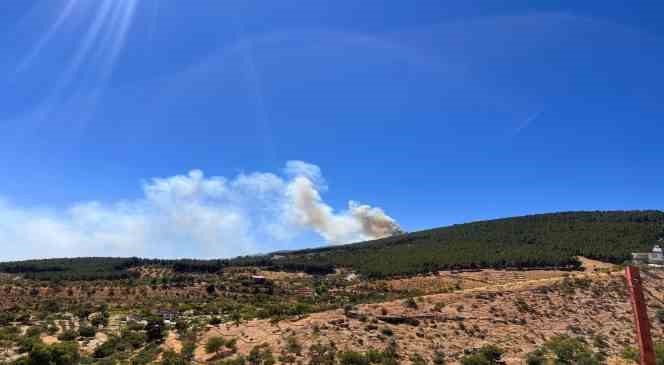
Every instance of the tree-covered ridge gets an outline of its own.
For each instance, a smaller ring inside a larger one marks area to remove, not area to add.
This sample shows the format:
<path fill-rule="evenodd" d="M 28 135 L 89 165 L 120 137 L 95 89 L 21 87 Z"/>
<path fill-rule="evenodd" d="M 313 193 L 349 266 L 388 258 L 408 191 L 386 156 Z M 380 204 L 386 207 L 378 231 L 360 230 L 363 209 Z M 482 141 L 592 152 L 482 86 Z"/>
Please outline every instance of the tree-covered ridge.
<path fill-rule="evenodd" d="M 350 268 L 368 277 L 380 277 L 398 275 L 410 275 L 446 269 L 562 267 L 577 269 L 580 263 L 574 258 L 579 255 L 610 262 L 619 263 L 629 259 L 631 252 L 649 250 L 657 239 L 664 237 L 664 211 L 598 211 L 594 212 L 571 212 L 535 215 L 462 224 L 390 237 L 378 240 L 346 245 L 221 260 L 169 260 L 130 258 L 88 258 L 33 260 L 0 264 L 0 272 L 17 273 L 36 279 L 70 279 L 81 280 L 133 278 L 136 274 L 129 268 L 147 265 L 168 267 L 179 273 L 212 273 L 221 271 L 230 266 L 256 266 L 279 271 L 304 271 L 313 274 L 326 274 L 338 267 Z"/>
<path fill-rule="evenodd" d="M 284 261 L 297 262 L 327 263 L 337 266 L 350 267 L 367 276 L 409 275 L 444 269 L 503 268 L 568 267 L 576 268 L 579 264 L 575 257 L 579 255 L 610 262 L 619 263 L 629 259 L 631 252 L 649 250 L 658 238 L 664 237 L 664 211 L 616 211 L 598 212 L 571 212 L 535 215 L 462 224 L 407 234 L 358 244 L 297 251 L 285 254 Z"/>

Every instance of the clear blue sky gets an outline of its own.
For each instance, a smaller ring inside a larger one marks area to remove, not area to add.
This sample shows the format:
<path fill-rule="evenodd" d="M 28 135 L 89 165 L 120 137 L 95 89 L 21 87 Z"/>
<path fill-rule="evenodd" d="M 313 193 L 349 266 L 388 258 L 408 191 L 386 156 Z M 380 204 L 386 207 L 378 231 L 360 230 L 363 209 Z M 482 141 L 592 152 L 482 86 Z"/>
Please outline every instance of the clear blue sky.
<path fill-rule="evenodd" d="M 304 161 L 321 169 L 317 188 L 323 204 L 341 216 L 348 215 L 349 199 L 380 208 L 408 231 L 481 219 L 541 212 L 574 210 L 659 209 L 664 207 L 662 135 L 664 128 L 664 3 L 652 2 L 571 1 L 567 2 L 425 1 L 266 1 L 51 0 L 47 1 L 7 1 L 0 13 L 0 216 L 10 223 L 0 224 L 0 245 L 11 247 L 0 259 L 83 254 L 137 254 L 147 256 L 223 256 L 324 243 L 330 232 L 300 220 L 301 234 L 265 234 L 285 215 L 264 213 L 283 205 L 284 193 L 249 204 L 257 195 L 244 192 L 231 203 L 205 198 L 202 206 L 223 211 L 209 227 L 138 234 L 147 237 L 137 244 L 125 236 L 108 240 L 109 231 L 130 230 L 125 222 L 193 207 L 159 205 L 149 192 L 157 177 L 167 184 L 195 169 L 236 183 L 238 174 L 271 173 L 288 186 L 298 174 L 283 170 L 288 161 Z M 240 212 L 249 233 L 261 224 L 263 232 L 238 247 L 221 230 L 243 224 L 226 221 L 228 211 Z M 201 230 L 208 230 L 224 249 L 204 249 L 197 241 Z M 162 235 L 183 236 L 166 248 L 146 242 Z M 80 219 L 77 207 L 102 205 Z M 39 230 L 25 245 L 16 239 Z M 182 220 L 167 218 L 168 225 L 177 227 Z M 123 222 L 106 228 L 107 220 Z"/>

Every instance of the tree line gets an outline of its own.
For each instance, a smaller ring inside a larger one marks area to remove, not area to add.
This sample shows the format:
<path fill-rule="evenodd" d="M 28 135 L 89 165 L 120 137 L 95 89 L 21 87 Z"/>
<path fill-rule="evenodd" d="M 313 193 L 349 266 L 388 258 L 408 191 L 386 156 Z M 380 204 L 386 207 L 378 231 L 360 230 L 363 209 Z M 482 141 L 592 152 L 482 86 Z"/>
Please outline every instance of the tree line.
<path fill-rule="evenodd" d="M 569 212 L 526 216 L 461 224 L 348 245 L 333 246 L 267 255 L 237 257 L 232 259 L 202 260 L 185 259 L 171 260 L 132 258 L 83 258 L 36 260 L 0 263 L 0 272 L 19 274 L 35 279 L 91 280 L 102 279 L 126 279 L 136 277 L 137 273 L 128 269 L 147 265 L 167 267 L 178 273 L 219 273 L 228 267 L 247 266 L 260 267 L 268 270 L 305 272 L 316 275 L 330 274 L 338 267 L 350 268 L 369 278 L 412 275 L 443 270 L 459 270 L 489 268 L 561 268 L 573 270 L 580 267 L 577 255 L 620 264 L 629 259 L 634 251 L 649 251 L 657 240 L 664 237 L 664 211 L 597 211 L 592 212 Z"/>

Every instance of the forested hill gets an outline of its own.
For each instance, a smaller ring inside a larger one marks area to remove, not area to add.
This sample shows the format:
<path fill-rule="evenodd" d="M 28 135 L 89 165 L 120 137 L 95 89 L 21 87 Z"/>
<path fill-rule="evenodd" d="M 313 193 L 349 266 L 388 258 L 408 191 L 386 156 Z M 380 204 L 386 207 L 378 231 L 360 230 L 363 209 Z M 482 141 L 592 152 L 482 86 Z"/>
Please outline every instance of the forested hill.
<path fill-rule="evenodd" d="M 630 258 L 631 251 L 649 251 L 657 240 L 664 237 L 664 211 L 597 211 L 593 212 L 569 212 L 526 216 L 469 223 L 411 233 L 378 240 L 355 244 L 289 252 L 279 256 L 281 262 L 324 264 L 353 268 L 364 275 L 377 277 L 395 275 L 407 275 L 444 269 L 503 268 L 565 267 L 576 268 L 580 264 L 574 256 L 582 256 L 615 263 L 621 263 Z"/>
<path fill-rule="evenodd" d="M 328 273 L 339 267 L 350 268 L 367 277 L 381 277 L 397 275 L 410 275 L 446 269 L 566 267 L 572 269 L 578 268 L 579 262 L 574 258 L 579 255 L 610 262 L 619 263 L 629 259 L 631 252 L 649 250 L 657 240 L 664 237 L 664 211 L 613 211 L 609 212 L 571 212 L 535 215 L 469 223 L 405 234 L 383 239 L 347 245 L 278 253 L 261 256 L 243 257 L 227 260 L 150 260 L 134 258 L 85 258 L 23 261 L 0 264 L 0 272 L 15 273 L 38 279 L 70 279 L 127 278 L 133 275 L 128 269 L 135 266 L 148 265 L 168 266 L 178 273 L 202 272 L 207 273 L 223 270 L 227 266 L 259 266 L 274 270 L 304 271 L 316 274 Z"/>

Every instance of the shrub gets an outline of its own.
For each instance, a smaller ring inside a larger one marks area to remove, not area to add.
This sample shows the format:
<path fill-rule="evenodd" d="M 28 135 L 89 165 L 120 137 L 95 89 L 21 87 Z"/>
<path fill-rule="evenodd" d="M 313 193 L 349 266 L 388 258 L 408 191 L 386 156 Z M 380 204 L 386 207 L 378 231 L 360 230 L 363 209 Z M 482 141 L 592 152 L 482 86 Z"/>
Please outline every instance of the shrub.
<path fill-rule="evenodd" d="M 346 351 L 348 352 L 343 352 L 339 354 L 339 365 L 369 365 L 369 361 L 366 356 L 358 352 L 350 351 Z"/>
<path fill-rule="evenodd" d="M 657 319 L 660 323 L 664 323 L 664 309 L 658 309 L 656 313 L 656 317 Z"/>
<path fill-rule="evenodd" d="M 336 357 L 337 351 L 335 346 L 333 343 L 324 345 L 320 343 L 318 343 L 311 346 L 309 350 L 309 365 L 334 365 L 336 362 Z"/>
<path fill-rule="evenodd" d="M 433 357 L 432 361 L 434 365 L 445 365 L 446 363 L 446 358 L 444 353 L 440 350 L 436 350 L 433 355 Z"/>
<path fill-rule="evenodd" d="M 301 344 L 300 344 L 295 336 L 289 336 L 286 340 L 286 348 L 288 352 L 300 355 L 303 349 Z"/>
<path fill-rule="evenodd" d="M 25 335 L 27 336 L 22 337 L 17 341 L 18 347 L 18 353 L 24 353 L 29 352 L 33 349 L 32 348 L 38 345 L 43 344 L 40 338 L 36 336 L 29 336 Z"/>
<path fill-rule="evenodd" d="M 79 363 L 80 357 L 78 344 L 74 342 L 63 342 L 50 345 L 46 345 L 42 343 L 35 344 L 28 354 L 27 358 L 21 359 L 25 361 L 19 360 L 19 364 L 32 365 L 52 364 L 63 365 L 74 365 Z"/>
<path fill-rule="evenodd" d="M 121 336 L 124 342 L 128 343 L 134 348 L 140 348 L 147 340 L 147 334 L 142 332 L 137 331 L 133 331 L 125 328 L 121 332 Z"/>
<path fill-rule="evenodd" d="M 502 358 L 503 350 L 495 346 L 491 345 L 486 345 L 481 348 L 475 353 L 464 357 L 461 360 L 462 365 L 491 365 L 502 364 Z"/>
<path fill-rule="evenodd" d="M 354 310 L 355 312 L 355 308 L 354 306 L 350 304 L 345 304 L 343 308 L 344 312 L 344 315 L 349 316 L 351 316 L 353 312 Z"/>
<path fill-rule="evenodd" d="M 183 334 L 187 331 L 188 327 L 188 326 L 186 322 L 182 320 L 177 320 L 175 326 L 176 329 L 179 334 Z"/>
<path fill-rule="evenodd" d="M 523 313 L 528 312 L 530 312 L 532 310 L 530 306 L 523 298 L 519 297 L 517 297 L 514 301 L 515 306 L 516 306 L 518 311 Z"/>
<path fill-rule="evenodd" d="M 381 333 L 386 336 L 393 336 L 394 334 L 393 330 L 389 327 L 384 327 L 381 329 Z"/>
<path fill-rule="evenodd" d="M 593 346 L 599 349 L 605 349 L 609 347 L 609 345 L 607 341 L 608 340 L 606 336 L 600 334 L 596 334 L 598 335 L 593 336 Z"/>
<path fill-rule="evenodd" d="M 2 311 L 4 312 L 0 312 L 0 326 L 5 326 L 9 325 L 12 321 L 16 320 L 16 315 L 13 313 L 9 311 Z"/>
<path fill-rule="evenodd" d="M 163 339 L 164 335 L 164 320 L 160 317 L 151 317 L 148 321 L 146 328 L 147 339 L 150 341 L 159 341 Z"/>
<path fill-rule="evenodd" d="M 106 342 L 102 343 L 94 350 L 93 355 L 96 358 L 104 358 L 109 356 L 117 352 L 129 350 L 132 346 L 122 338 L 114 336 L 109 338 Z"/>
<path fill-rule="evenodd" d="M 26 332 L 26 336 L 29 337 L 33 337 L 41 335 L 45 330 L 43 327 L 39 326 L 33 326 L 29 328 L 28 328 Z"/>
<path fill-rule="evenodd" d="M 538 349 L 528 354 L 526 358 L 526 364 L 529 365 L 544 365 L 546 361 L 545 353 L 542 349 Z"/>
<path fill-rule="evenodd" d="M 87 338 L 90 338 L 95 337 L 96 333 L 96 329 L 94 327 L 90 326 L 81 326 L 79 329 L 79 336 Z"/>
<path fill-rule="evenodd" d="M 553 337 L 545 343 L 545 347 L 555 355 L 558 364 L 575 364 L 580 363 L 588 365 L 601 364 L 603 359 L 601 354 L 595 354 L 591 352 L 587 345 L 579 339 L 564 335 Z"/>
<path fill-rule="evenodd" d="M 639 350 L 633 347 L 627 347 L 622 351 L 622 356 L 624 359 L 633 361 L 637 363 L 639 362 Z"/>
<path fill-rule="evenodd" d="M 637 349 L 632 347 L 628 347 L 623 350 L 622 357 L 628 360 L 631 360 L 638 363 L 640 359 L 640 351 Z M 654 348 L 656 360 L 656 365 L 664 365 L 664 342 L 654 343 Z"/>
<path fill-rule="evenodd" d="M 395 339 L 393 337 L 388 343 L 383 353 L 384 359 L 391 359 L 395 360 L 399 358 L 398 351 L 398 345 Z"/>
<path fill-rule="evenodd" d="M 222 322 L 221 318 L 214 316 L 216 317 L 212 317 L 209 321 L 210 326 L 211 325 L 216 326 L 222 323 Z"/>
<path fill-rule="evenodd" d="M 58 327 L 54 324 L 49 324 L 46 329 L 47 334 L 51 336 L 55 335 L 58 331 Z"/>
<path fill-rule="evenodd" d="M 162 358 L 161 365 L 189 365 L 191 361 L 188 361 L 178 354 L 172 350 L 167 350 L 169 351 L 164 352 L 162 356 Z"/>
<path fill-rule="evenodd" d="M 206 292 L 210 295 L 214 294 L 216 291 L 215 285 L 211 284 L 206 287 Z"/>
<path fill-rule="evenodd" d="M 366 353 L 367 360 L 372 364 L 377 364 L 383 362 L 384 357 L 385 357 L 384 353 L 383 353 L 372 348 L 369 348 L 367 352 Z"/>
<path fill-rule="evenodd" d="M 412 354 L 410 357 L 411 364 L 414 365 L 426 365 L 426 361 L 423 359 L 421 355 L 417 354 Z"/>
<path fill-rule="evenodd" d="M 410 297 L 403 301 L 403 303 L 404 307 L 413 309 L 417 309 L 418 308 L 418 304 L 417 303 L 413 297 Z"/>
<path fill-rule="evenodd" d="M 262 343 L 264 344 L 254 346 L 251 350 L 249 354 L 248 359 L 249 364 L 254 365 L 273 365 L 275 362 L 275 360 L 270 347 L 267 343 Z"/>
<path fill-rule="evenodd" d="M 237 350 L 237 339 L 235 338 L 231 338 L 233 339 L 227 340 L 225 345 L 226 347 L 235 351 Z"/>
<path fill-rule="evenodd" d="M 209 339 L 205 345 L 205 351 L 208 353 L 215 353 L 219 351 L 225 346 L 226 342 L 224 338 L 222 337 L 214 337 Z"/>
<path fill-rule="evenodd" d="M 158 344 L 152 344 L 147 346 L 138 353 L 131 361 L 131 365 L 145 365 L 153 363 L 161 352 L 162 350 Z"/>
<path fill-rule="evenodd" d="M 65 330 L 56 338 L 61 341 L 72 341 L 76 339 L 78 335 L 78 333 L 76 331 L 72 330 Z"/>

